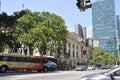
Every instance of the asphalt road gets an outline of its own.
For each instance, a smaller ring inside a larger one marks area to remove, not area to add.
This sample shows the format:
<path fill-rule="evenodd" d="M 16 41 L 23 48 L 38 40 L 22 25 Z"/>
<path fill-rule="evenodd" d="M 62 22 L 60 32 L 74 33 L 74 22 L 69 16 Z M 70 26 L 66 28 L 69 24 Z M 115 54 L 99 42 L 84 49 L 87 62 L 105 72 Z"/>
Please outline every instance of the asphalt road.
<path fill-rule="evenodd" d="M 86 71 L 76 71 L 72 70 L 74 71 L 59 71 L 44 73 L 30 72 L 14 72 L 0 73 L 0 80 L 80 80 L 80 78 L 84 75 L 96 73 L 103 72 L 107 70 L 100 70 Z"/>

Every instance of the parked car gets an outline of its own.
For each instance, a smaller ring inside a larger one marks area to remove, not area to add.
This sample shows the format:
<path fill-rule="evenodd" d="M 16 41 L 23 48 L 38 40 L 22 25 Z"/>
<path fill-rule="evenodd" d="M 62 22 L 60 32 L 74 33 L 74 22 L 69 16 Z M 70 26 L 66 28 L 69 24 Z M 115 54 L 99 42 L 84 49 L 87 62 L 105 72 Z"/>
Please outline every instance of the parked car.
<path fill-rule="evenodd" d="M 95 66 L 93 65 L 89 65 L 87 69 L 88 70 L 95 70 Z"/>
<path fill-rule="evenodd" d="M 107 65 L 101 64 L 97 64 L 96 67 L 96 69 L 108 69 Z"/>
<path fill-rule="evenodd" d="M 77 65 L 76 67 L 76 71 L 85 71 L 86 70 L 86 66 L 82 65 Z"/>
<path fill-rule="evenodd" d="M 105 72 L 96 74 L 92 74 L 86 75 L 80 78 L 82 79 L 79 80 L 120 80 L 120 67 L 116 67 L 118 68 L 115 68 Z"/>
<path fill-rule="evenodd" d="M 57 64 L 51 61 L 47 61 L 49 62 L 44 64 L 45 70 L 44 72 L 51 71 L 55 71 L 57 68 Z"/>
<path fill-rule="evenodd" d="M 115 68 L 119 67 L 119 65 L 115 65 L 111 68 Z"/>

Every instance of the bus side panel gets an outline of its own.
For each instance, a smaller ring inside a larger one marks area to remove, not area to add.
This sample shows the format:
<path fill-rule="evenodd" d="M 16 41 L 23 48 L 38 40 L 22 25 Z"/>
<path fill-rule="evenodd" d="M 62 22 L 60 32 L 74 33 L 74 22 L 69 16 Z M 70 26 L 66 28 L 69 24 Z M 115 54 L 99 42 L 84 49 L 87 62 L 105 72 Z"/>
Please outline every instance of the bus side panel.
<path fill-rule="evenodd" d="M 8 64 L 4 61 L 0 61 L 0 68 L 2 65 L 6 65 Z"/>
<path fill-rule="evenodd" d="M 40 63 L 30 63 L 26 62 L 28 63 L 24 62 L 8 62 L 9 68 L 10 69 L 15 69 L 13 70 L 18 69 L 32 70 L 42 70 L 44 66 L 44 64 Z"/>

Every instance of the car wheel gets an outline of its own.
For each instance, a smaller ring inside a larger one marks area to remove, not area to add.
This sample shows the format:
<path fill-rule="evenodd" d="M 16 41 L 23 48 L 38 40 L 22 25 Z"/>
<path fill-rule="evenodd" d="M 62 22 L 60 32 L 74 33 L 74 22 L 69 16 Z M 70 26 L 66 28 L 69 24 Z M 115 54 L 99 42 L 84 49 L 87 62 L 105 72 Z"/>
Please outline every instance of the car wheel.
<path fill-rule="evenodd" d="M 48 72 L 48 68 L 46 67 L 44 67 L 43 72 Z"/>
<path fill-rule="evenodd" d="M 37 70 L 37 72 L 41 72 L 41 70 Z"/>
<path fill-rule="evenodd" d="M 6 66 L 1 66 L 0 68 L 0 72 L 3 73 L 7 71 L 8 67 Z"/>

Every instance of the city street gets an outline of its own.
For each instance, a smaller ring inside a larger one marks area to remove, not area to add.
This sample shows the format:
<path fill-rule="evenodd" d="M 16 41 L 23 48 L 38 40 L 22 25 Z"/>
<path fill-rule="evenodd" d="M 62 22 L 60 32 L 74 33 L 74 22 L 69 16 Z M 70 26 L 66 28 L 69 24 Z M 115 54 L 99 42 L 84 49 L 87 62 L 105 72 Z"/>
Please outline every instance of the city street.
<path fill-rule="evenodd" d="M 53 72 L 43 73 L 29 72 L 14 72 L 0 73 L 0 80 L 80 80 L 81 76 L 89 74 L 97 73 L 107 71 L 105 70 L 100 70 L 86 71 L 76 71 L 72 70 L 74 71 L 57 71 Z"/>
<path fill-rule="evenodd" d="M 70 1 L 64 0 L 36 0 L 38 1 L 32 0 L 0 0 L 0 80 L 82 80 L 89 80 L 106 80 L 120 80 L 120 7 L 120 0 L 68 0 Z M 107 70 L 114 68 L 116 68 L 109 71 Z M 88 75 L 90 74 L 95 74 L 97 75 Z M 103 72 L 107 72 L 104 75 Z M 96 74 L 101 72 L 102 74 Z"/>

